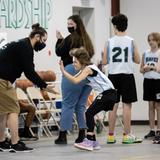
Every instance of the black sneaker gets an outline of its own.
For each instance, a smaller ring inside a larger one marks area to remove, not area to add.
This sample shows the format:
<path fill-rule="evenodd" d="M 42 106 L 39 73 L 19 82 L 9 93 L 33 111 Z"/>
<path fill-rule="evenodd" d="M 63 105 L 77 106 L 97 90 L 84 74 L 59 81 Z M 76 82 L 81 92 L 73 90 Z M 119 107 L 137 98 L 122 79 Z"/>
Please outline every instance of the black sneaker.
<path fill-rule="evenodd" d="M 35 149 L 27 147 L 23 142 L 20 141 L 19 140 L 17 144 L 11 145 L 10 153 L 11 152 L 15 153 L 18 152 L 31 152 Z"/>
<path fill-rule="evenodd" d="M 156 134 L 152 142 L 155 144 L 160 144 L 160 131 L 156 131 Z"/>
<path fill-rule="evenodd" d="M 10 151 L 11 147 L 11 143 L 9 141 L 5 140 L 6 141 L 0 142 L 0 151 L 2 152 L 6 151 Z"/>
<path fill-rule="evenodd" d="M 37 141 L 39 138 L 35 136 L 30 135 L 28 136 L 20 137 L 20 140 L 23 141 Z"/>
<path fill-rule="evenodd" d="M 146 135 L 143 137 L 146 139 L 151 139 L 155 137 L 155 131 L 150 130 L 150 132 Z"/>

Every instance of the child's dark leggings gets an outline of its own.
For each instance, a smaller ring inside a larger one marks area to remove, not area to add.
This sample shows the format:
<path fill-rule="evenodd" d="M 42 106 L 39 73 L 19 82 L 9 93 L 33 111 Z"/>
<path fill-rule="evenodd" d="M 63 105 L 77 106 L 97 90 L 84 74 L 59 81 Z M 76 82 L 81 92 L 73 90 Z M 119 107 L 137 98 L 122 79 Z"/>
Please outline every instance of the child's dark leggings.
<path fill-rule="evenodd" d="M 108 90 L 107 90 L 99 94 L 95 99 L 91 105 L 90 105 L 85 114 L 86 114 L 86 118 L 87 128 L 88 126 L 87 132 L 94 132 L 94 128 L 95 124 L 94 120 L 94 116 L 98 113 L 103 110 L 106 111 L 112 110 L 115 103 L 116 102 L 117 94 L 116 90 L 112 89 Z"/>

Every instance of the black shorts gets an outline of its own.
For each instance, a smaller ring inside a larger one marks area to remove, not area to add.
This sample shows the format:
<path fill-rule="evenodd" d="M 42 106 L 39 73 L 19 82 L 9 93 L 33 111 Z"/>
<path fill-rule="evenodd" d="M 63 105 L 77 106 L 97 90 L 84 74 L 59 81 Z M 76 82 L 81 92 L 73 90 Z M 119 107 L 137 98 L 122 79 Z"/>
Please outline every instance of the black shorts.
<path fill-rule="evenodd" d="M 144 78 L 143 87 L 143 100 L 147 101 L 151 101 L 160 102 L 160 79 L 150 79 Z"/>
<path fill-rule="evenodd" d="M 90 112 L 94 112 L 93 111 L 97 113 L 103 110 L 106 111 L 113 110 L 114 105 L 116 102 L 117 95 L 117 91 L 114 89 L 109 89 L 111 90 L 107 90 L 99 94 L 95 99 L 91 105 L 88 110 L 94 110 Z"/>
<path fill-rule="evenodd" d="M 109 74 L 108 78 L 110 79 L 113 84 L 115 88 L 116 90 L 117 88 L 117 99 L 116 103 L 120 102 L 120 98 L 122 98 L 122 102 L 125 103 L 129 103 L 136 102 L 137 100 L 137 93 L 136 88 L 135 79 L 133 74 L 117 74 L 113 75 Z"/>

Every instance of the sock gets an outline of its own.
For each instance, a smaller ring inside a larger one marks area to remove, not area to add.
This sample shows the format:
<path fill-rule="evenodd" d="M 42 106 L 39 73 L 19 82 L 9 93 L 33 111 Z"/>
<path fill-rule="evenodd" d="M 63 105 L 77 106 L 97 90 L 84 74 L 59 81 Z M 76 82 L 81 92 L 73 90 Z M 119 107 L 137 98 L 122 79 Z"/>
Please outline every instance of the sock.
<path fill-rule="evenodd" d="M 93 135 L 93 141 L 96 141 L 96 137 L 97 136 Z"/>
<path fill-rule="evenodd" d="M 110 133 L 109 131 L 109 135 L 112 136 L 115 134 L 111 132 Z"/>
<path fill-rule="evenodd" d="M 93 141 L 95 141 L 95 137 L 94 136 L 96 135 L 87 135 L 87 139 Z"/>

